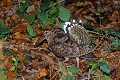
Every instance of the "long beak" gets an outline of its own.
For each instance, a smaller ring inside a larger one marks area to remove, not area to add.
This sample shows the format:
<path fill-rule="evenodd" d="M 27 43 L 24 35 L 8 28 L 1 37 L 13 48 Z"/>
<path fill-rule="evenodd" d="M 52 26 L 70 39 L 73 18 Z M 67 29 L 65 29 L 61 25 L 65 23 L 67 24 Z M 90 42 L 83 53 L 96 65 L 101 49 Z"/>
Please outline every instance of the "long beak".
<path fill-rule="evenodd" d="M 37 42 L 36 43 L 34 47 L 38 47 L 44 43 L 47 43 L 47 41 L 44 37 L 43 39 Z"/>

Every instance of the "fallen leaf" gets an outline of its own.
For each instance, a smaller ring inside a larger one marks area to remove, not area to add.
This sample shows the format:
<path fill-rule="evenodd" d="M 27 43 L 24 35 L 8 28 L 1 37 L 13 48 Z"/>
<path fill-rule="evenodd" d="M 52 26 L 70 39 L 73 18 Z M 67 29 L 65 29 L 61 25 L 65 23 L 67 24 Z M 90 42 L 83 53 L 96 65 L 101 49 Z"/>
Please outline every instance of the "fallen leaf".
<path fill-rule="evenodd" d="M 11 49 L 15 52 L 18 52 L 18 48 L 13 48 Z"/>
<path fill-rule="evenodd" d="M 8 26 L 8 25 L 11 21 L 10 17 L 7 17 L 5 20 L 5 25 Z"/>
<path fill-rule="evenodd" d="M 26 35 L 19 33 L 21 32 L 16 32 L 15 34 L 14 32 L 13 39 L 14 39 L 18 41 L 18 40 L 21 41 L 19 40 L 26 41 L 30 42 L 30 39 L 25 36 Z"/>
<path fill-rule="evenodd" d="M 20 61 L 21 62 L 23 63 L 25 59 L 24 55 L 22 54 L 19 55 Z"/>
<path fill-rule="evenodd" d="M 39 68 L 39 62 L 35 60 L 32 60 L 32 64 L 33 68 Z"/>
<path fill-rule="evenodd" d="M 12 20 L 14 24 L 20 23 L 21 20 L 19 15 L 18 14 L 14 14 L 11 18 L 11 20 Z"/>
<path fill-rule="evenodd" d="M 25 23 L 19 24 L 17 25 L 11 29 L 13 33 L 19 32 L 24 33 L 26 32 L 26 27 L 27 29 L 28 23 L 26 21 Z"/>
<path fill-rule="evenodd" d="M 9 70 L 7 73 L 8 80 L 13 80 L 14 78 L 17 74 L 17 73 Z"/>
<path fill-rule="evenodd" d="M 4 42 L 3 40 L 0 40 L 0 60 L 3 60 L 4 58 L 3 52 Z"/>
<path fill-rule="evenodd" d="M 13 65 L 12 60 L 12 56 L 7 56 L 9 57 L 5 57 L 5 59 L 3 61 L 3 66 L 7 68 L 5 69 L 10 69 Z"/>
<path fill-rule="evenodd" d="M 38 73 L 37 72 L 36 76 L 39 80 L 42 76 L 43 77 L 47 75 L 47 70 L 45 68 L 41 68 L 43 69 L 40 69 Z"/>
<path fill-rule="evenodd" d="M 46 43 L 45 43 L 40 47 L 43 48 L 48 48 L 48 44 Z"/>

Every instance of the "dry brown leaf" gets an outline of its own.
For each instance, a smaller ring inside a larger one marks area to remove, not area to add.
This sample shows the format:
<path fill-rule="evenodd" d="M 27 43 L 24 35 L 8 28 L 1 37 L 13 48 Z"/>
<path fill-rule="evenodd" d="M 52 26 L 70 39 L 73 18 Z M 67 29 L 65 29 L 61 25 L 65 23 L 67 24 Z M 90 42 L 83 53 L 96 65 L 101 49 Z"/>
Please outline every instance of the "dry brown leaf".
<path fill-rule="evenodd" d="M 7 73 L 8 80 L 13 80 L 14 78 L 17 74 L 17 73 L 9 70 Z"/>
<path fill-rule="evenodd" d="M 19 51 L 18 48 L 14 48 L 13 46 L 12 50 L 15 52 L 18 52 Z"/>
<path fill-rule="evenodd" d="M 8 69 L 12 67 L 13 65 L 12 60 L 12 56 L 8 56 L 7 58 L 6 56 L 3 62 L 4 67 L 6 67 Z"/>
<path fill-rule="evenodd" d="M 105 57 L 106 56 L 111 52 L 103 49 L 101 49 L 101 56 Z"/>
<path fill-rule="evenodd" d="M 74 4 L 68 4 L 66 7 L 71 11 L 73 11 L 75 8 Z"/>
<path fill-rule="evenodd" d="M 12 2 L 14 1 L 10 0 L 5 1 L 7 2 L 7 5 L 12 5 L 14 3 Z"/>
<path fill-rule="evenodd" d="M 5 44 L 3 40 L 0 40 L 0 60 L 3 60 L 4 59 L 3 50 L 4 44 Z"/>
<path fill-rule="evenodd" d="M 26 41 L 30 42 L 30 39 L 26 37 L 26 35 L 19 33 L 21 32 L 17 32 L 13 35 L 13 39 L 18 40 Z"/>
<path fill-rule="evenodd" d="M 46 43 L 45 43 L 40 47 L 43 48 L 48 48 L 48 44 Z"/>
<path fill-rule="evenodd" d="M 40 69 L 38 73 L 37 72 L 36 76 L 37 79 L 35 80 L 41 79 L 39 78 L 43 77 L 47 75 L 47 70 L 45 68 L 41 68 L 43 69 Z"/>
<path fill-rule="evenodd" d="M 28 7 L 26 11 L 27 13 L 31 13 L 31 12 L 35 11 L 35 7 L 36 6 L 32 5 Z"/>
<path fill-rule="evenodd" d="M 16 32 L 13 37 L 18 40 L 21 39 L 21 35 L 20 32 Z"/>
<path fill-rule="evenodd" d="M 33 68 L 39 68 L 39 62 L 35 60 L 32 60 L 32 64 Z"/>
<path fill-rule="evenodd" d="M 0 60 L 3 60 L 4 58 L 4 56 L 2 52 L 0 52 Z"/>
<path fill-rule="evenodd" d="M 1 0 L 0 4 L 1 3 L 2 3 L 1 6 L 5 6 L 8 5 L 6 6 L 11 5 L 13 4 L 13 1 L 11 0 Z"/>
<path fill-rule="evenodd" d="M 84 6 L 84 3 L 80 1 L 79 0 L 76 4 L 77 7 L 82 6 Z"/>
<path fill-rule="evenodd" d="M 116 78 L 120 79 L 120 65 L 117 67 Z"/>
<path fill-rule="evenodd" d="M 8 25 L 11 21 L 10 17 L 7 17 L 5 20 L 5 25 L 8 26 Z"/>
<path fill-rule="evenodd" d="M 89 5 L 93 6 L 92 2 L 90 1 L 85 1 L 84 5 Z"/>
<path fill-rule="evenodd" d="M 100 42 L 99 39 L 96 39 L 95 43 L 97 46 Z"/>
<path fill-rule="evenodd" d="M 20 61 L 21 62 L 23 63 L 25 59 L 24 55 L 22 54 L 19 55 Z"/>
<path fill-rule="evenodd" d="M 96 22 L 95 18 L 94 18 L 90 16 L 84 16 L 85 19 L 92 21 L 96 23 Z"/>
<path fill-rule="evenodd" d="M 13 25 L 14 24 L 20 23 L 21 20 L 19 15 L 18 14 L 14 14 L 11 18 L 11 20 L 13 21 Z"/>
<path fill-rule="evenodd" d="M 112 13 L 112 17 L 111 15 L 109 19 L 114 22 L 114 21 L 119 20 L 120 17 L 119 14 L 118 10 L 116 10 Z"/>
<path fill-rule="evenodd" d="M 20 32 L 24 33 L 25 31 L 26 33 L 26 27 L 27 29 L 28 23 L 26 21 L 25 23 L 19 24 L 14 27 L 11 29 L 13 33 Z"/>
<path fill-rule="evenodd" d="M 97 51 L 93 53 L 94 56 L 98 58 L 102 55 L 99 54 L 101 53 Z"/>

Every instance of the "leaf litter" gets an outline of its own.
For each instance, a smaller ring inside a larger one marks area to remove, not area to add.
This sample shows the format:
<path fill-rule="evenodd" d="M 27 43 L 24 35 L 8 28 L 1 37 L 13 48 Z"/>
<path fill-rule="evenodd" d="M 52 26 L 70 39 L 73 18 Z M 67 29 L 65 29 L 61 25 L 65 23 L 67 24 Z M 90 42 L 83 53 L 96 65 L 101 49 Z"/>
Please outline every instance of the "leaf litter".
<path fill-rule="evenodd" d="M 47 49 L 49 44 L 45 43 L 41 44 L 38 48 L 34 48 L 35 43 L 40 40 L 44 39 L 44 31 L 49 30 L 54 28 L 58 28 L 57 25 L 59 21 L 54 25 L 50 25 L 46 27 L 46 25 L 42 26 L 38 25 L 34 25 L 33 28 L 37 34 L 36 37 L 30 38 L 26 37 L 29 35 L 26 30 L 28 25 L 27 21 L 23 19 L 24 20 L 21 19 L 19 15 L 16 14 L 17 9 L 18 9 L 13 3 L 11 0 L 7 1 L 8 5 L 7 3 L 6 5 L 6 1 L 2 0 L 0 4 L 0 18 L 5 20 L 4 23 L 7 27 L 10 24 L 15 24 L 10 27 L 9 27 L 12 33 L 13 34 L 3 40 L 0 40 L 0 60 L 1 67 L 0 65 L 0 70 L 4 71 L 5 70 L 4 74 L 2 74 L 2 78 L 0 76 L 0 79 L 5 79 L 7 75 L 8 80 L 18 80 L 18 79 L 22 80 L 26 79 L 31 80 L 45 80 L 43 79 L 59 80 L 62 75 L 62 70 L 61 70 L 59 65 L 54 63 L 58 63 L 63 60 L 62 59 L 57 57 L 51 52 Z M 75 1 L 72 0 L 66 4 L 66 6 L 70 11 L 72 15 L 70 17 L 80 19 L 85 22 L 89 22 L 94 25 L 94 27 L 104 31 L 107 28 L 111 28 L 120 31 L 120 19 L 119 10 L 118 10 L 120 6 L 117 6 L 120 2 L 116 0 L 116 1 L 103 0 L 101 1 L 91 1 L 87 0 L 83 1 L 79 1 L 75 0 Z M 118 38 L 113 36 L 106 33 L 101 35 L 93 33 L 91 33 L 93 38 L 92 42 L 95 47 L 95 48 L 91 53 L 96 57 L 99 59 L 102 58 L 105 62 L 106 60 L 111 73 L 108 75 L 110 79 L 120 79 L 120 61 L 120 50 L 111 45 L 112 40 L 119 39 L 119 36 Z M 86 65 L 88 60 L 85 59 L 81 59 L 80 64 L 79 70 L 80 72 L 75 74 L 74 76 L 76 80 L 82 79 L 81 78 L 85 79 L 89 79 L 90 75 L 92 75 L 91 78 L 98 80 L 101 75 L 106 77 L 106 74 L 103 72 L 98 68 L 93 69 L 89 68 L 88 69 Z M 75 66 L 76 62 L 75 59 L 70 59 L 69 61 L 61 65 L 66 67 L 65 68 L 69 72 L 68 68 L 72 65 L 74 64 Z M 95 63 L 94 61 L 88 66 L 90 67 L 96 63 L 97 65 L 99 60 L 98 59 Z M 68 75 L 71 77 L 69 74 L 73 74 L 71 73 L 67 74 L 66 72 L 64 75 Z M 33 0 L 34 3 L 39 3 L 35 0 Z M 29 14 L 33 11 L 29 10 L 28 12 Z M 14 67 L 13 71 L 11 71 L 12 66 L 13 67 Z M 14 63 L 18 63 L 17 67 Z M 36 23 L 40 22 L 36 20 Z M 27 10 L 30 9 L 31 5 Z M 12 60 L 14 57 L 15 61 Z M 96 71 L 96 74 L 92 74 L 95 73 Z M 34 7 L 35 9 L 35 4 Z"/>

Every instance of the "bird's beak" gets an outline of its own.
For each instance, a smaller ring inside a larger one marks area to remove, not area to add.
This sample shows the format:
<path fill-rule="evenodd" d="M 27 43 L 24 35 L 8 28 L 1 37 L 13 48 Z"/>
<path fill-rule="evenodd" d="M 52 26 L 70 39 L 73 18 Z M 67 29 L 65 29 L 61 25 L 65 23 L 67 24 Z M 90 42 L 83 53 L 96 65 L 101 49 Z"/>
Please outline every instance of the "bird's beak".
<path fill-rule="evenodd" d="M 47 41 L 44 37 L 43 39 L 35 43 L 34 47 L 37 47 L 43 44 L 43 43 L 47 43 Z"/>

